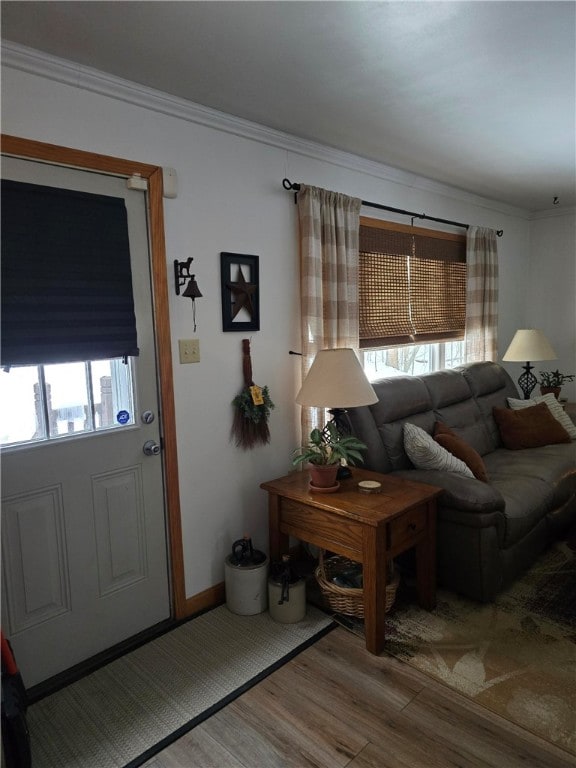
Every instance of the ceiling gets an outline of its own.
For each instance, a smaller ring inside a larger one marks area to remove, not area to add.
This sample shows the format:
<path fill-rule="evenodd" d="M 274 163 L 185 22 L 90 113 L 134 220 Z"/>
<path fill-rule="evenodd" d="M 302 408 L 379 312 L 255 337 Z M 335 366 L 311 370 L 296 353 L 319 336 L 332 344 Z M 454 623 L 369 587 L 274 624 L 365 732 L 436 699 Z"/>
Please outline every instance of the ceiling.
<path fill-rule="evenodd" d="M 563 208 L 576 205 L 576 2 L 462 0 L 458 1 L 332 2 L 186 2 L 122 2 L 17 2 L 2 0 L 2 38 L 40 50 L 260 124 L 531 211 L 552 208 L 555 195 Z"/>

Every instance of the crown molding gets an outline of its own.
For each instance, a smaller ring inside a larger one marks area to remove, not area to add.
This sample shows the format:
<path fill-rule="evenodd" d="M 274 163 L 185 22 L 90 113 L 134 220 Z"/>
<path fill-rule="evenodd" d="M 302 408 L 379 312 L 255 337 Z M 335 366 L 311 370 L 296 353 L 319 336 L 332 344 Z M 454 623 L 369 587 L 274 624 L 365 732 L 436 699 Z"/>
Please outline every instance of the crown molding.
<path fill-rule="evenodd" d="M 576 207 L 572 206 L 566 208 L 558 207 L 536 211 L 531 213 L 529 217 L 530 220 L 538 220 L 542 219 L 566 216 L 574 216 L 576 213 Z"/>
<path fill-rule="evenodd" d="M 153 111 L 235 135 L 306 157 L 322 161 L 410 188 L 432 193 L 504 214 L 528 220 L 529 214 L 526 210 L 493 200 L 350 153 L 336 149 L 209 108 L 163 92 L 24 46 L 8 41 L 2 41 L 1 59 L 3 67 L 18 70 L 84 90 L 93 92 Z"/>

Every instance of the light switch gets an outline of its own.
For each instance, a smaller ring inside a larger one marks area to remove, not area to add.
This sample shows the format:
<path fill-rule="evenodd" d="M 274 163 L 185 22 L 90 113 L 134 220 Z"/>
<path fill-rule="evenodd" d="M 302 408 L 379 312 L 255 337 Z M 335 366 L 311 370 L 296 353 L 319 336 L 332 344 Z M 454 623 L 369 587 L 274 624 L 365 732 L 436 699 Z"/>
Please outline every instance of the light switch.
<path fill-rule="evenodd" d="M 180 363 L 184 364 L 200 362 L 200 356 L 199 339 L 189 339 L 185 340 L 179 340 L 179 355 Z"/>

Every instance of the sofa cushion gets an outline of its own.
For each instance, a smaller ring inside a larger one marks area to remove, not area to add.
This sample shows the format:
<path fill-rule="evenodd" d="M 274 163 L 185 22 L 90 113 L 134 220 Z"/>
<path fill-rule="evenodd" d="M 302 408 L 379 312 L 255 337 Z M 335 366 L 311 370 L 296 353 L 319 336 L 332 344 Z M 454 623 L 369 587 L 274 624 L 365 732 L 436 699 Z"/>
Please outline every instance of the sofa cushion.
<path fill-rule="evenodd" d="M 493 407 L 507 408 L 507 397 L 518 398 L 518 392 L 512 380 L 504 368 L 493 362 L 479 362 L 463 366 L 458 369 L 467 382 L 477 406 L 481 413 L 481 422 L 483 429 L 484 438 L 486 442 L 482 445 L 459 432 L 482 456 L 494 450 L 502 445 L 498 427 L 493 417 L 492 411 Z M 450 425 L 455 426 L 450 420 L 445 419 Z"/>
<path fill-rule="evenodd" d="M 567 432 L 554 417 L 545 403 L 541 403 L 521 410 L 514 410 L 506 408 L 493 407 L 493 415 L 499 429 L 501 438 L 505 447 L 511 450 L 517 450 L 561 443 L 570 442 L 570 437 Z"/>
<path fill-rule="evenodd" d="M 352 409 L 348 411 L 354 433 L 363 435 L 361 439 L 370 446 L 373 442 L 374 431 L 380 444 L 374 454 L 371 448 L 367 455 L 367 468 L 379 471 L 409 469 L 412 465 L 405 451 L 403 429 L 404 421 L 409 420 L 431 434 L 434 422 L 434 416 L 429 394 L 423 382 L 417 377 L 394 377 L 374 382 L 373 387 L 379 399 L 377 403 L 371 406 Z M 365 429 L 366 425 L 362 423 L 362 414 L 366 409 L 370 415 L 370 430 Z"/>
<path fill-rule="evenodd" d="M 524 478 L 536 478 L 555 488 L 555 497 L 559 489 L 568 485 L 573 493 L 576 488 L 576 444 L 572 442 L 568 444 L 555 444 L 517 451 L 511 451 L 504 448 L 499 449 L 483 458 L 492 484 L 497 486 L 499 481 L 506 477 L 513 476 L 518 483 L 522 483 Z"/>
<path fill-rule="evenodd" d="M 556 398 L 552 392 L 545 395 L 536 396 L 527 400 L 522 400 L 508 397 L 507 401 L 510 408 L 517 410 L 532 406 L 544 402 L 548 407 L 552 414 L 566 430 L 570 436 L 572 440 L 576 440 L 576 426 Z"/>
<path fill-rule="evenodd" d="M 552 507 L 554 491 L 553 486 L 549 485 L 538 478 L 524 476 L 520 479 L 515 476 L 510 475 L 499 479 L 493 483 L 505 500 L 506 506 L 504 514 L 505 526 L 504 538 L 502 544 L 505 549 L 512 546 L 526 535 L 545 517 Z"/>
<path fill-rule="evenodd" d="M 377 381 L 372 384 L 379 401 L 369 407 L 376 424 L 389 423 L 428 411 L 432 411 L 432 405 L 429 393 L 423 381 L 419 377 L 398 376 Z"/>
<path fill-rule="evenodd" d="M 432 406 L 437 411 L 441 409 L 456 405 L 464 401 L 471 401 L 471 392 L 467 382 L 461 374 L 454 370 L 441 370 L 425 375 L 421 380 L 425 385 L 429 393 Z"/>
<path fill-rule="evenodd" d="M 472 396 L 470 388 L 465 378 L 455 370 L 445 370 L 425 375 L 422 379 L 428 389 L 436 420 L 447 424 L 454 429 L 455 433 L 469 444 L 480 454 L 492 449 L 489 437 L 485 427 L 482 414 L 476 402 Z"/>
<path fill-rule="evenodd" d="M 488 477 L 485 465 L 481 457 L 475 449 L 459 436 L 447 425 L 441 422 L 436 422 L 434 430 L 434 437 L 435 441 L 467 465 L 475 477 L 483 482 L 488 482 Z"/>
<path fill-rule="evenodd" d="M 469 385 L 472 395 L 478 400 L 490 396 L 496 396 L 503 400 L 503 394 L 513 397 L 519 394 L 511 378 L 504 368 L 497 363 L 488 361 L 484 361 L 461 366 L 455 370 L 461 373 Z"/>
<path fill-rule="evenodd" d="M 409 458 L 417 469 L 430 469 L 455 473 L 473 477 L 473 473 L 466 464 L 437 443 L 426 431 L 407 421 L 404 425 L 404 447 Z"/>
<path fill-rule="evenodd" d="M 519 516 L 522 508 L 527 519 L 526 524 L 535 524 L 544 510 L 548 519 L 557 510 L 566 508 L 568 519 L 574 520 L 572 509 L 575 503 L 576 493 L 576 443 L 572 442 L 568 444 L 556 444 L 516 451 L 500 448 L 484 458 L 490 477 L 491 486 L 501 492 L 506 501 L 505 517 L 510 519 L 506 524 L 506 546 L 513 541 L 523 532 L 527 530 Z M 544 508 L 539 504 L 540 500 L 546 504 Z"/>

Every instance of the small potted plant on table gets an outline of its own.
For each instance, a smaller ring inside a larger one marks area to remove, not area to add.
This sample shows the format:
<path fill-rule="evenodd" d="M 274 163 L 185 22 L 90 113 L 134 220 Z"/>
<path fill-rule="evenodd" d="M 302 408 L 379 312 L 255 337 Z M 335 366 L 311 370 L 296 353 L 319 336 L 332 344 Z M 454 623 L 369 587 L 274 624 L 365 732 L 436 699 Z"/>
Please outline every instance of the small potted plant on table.
<path fill-rule="evenodd" d="M 542 395 L 552 392 L 558 400 L 560 394 L 561 388 L 564 382 L 574 381 L 575 375 L 570 375 L 562 374 L 557 370 L 552 372 L 540 371 L 540 390 Z"/>
<path fill-rule="evenodd" d="M 311 484 L 311 489 L 323 492 L 330 492 L 336 490 L 339 486 L 337 479 L 338 470 L 343 462 L 353 466 L 357 462 L 364 462 L 360 451 L 366 449 L 366 445 L 354 436 L 340 433 L 333 422 L 328 422 L 323 431 L 316 428 L 310 434 L 309 442 L 295 450 L 293 458 L 293 466 L 299 466 L 305 463 L 309 464 Z"/>

